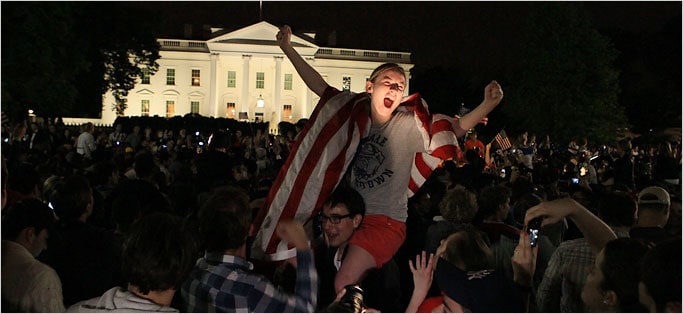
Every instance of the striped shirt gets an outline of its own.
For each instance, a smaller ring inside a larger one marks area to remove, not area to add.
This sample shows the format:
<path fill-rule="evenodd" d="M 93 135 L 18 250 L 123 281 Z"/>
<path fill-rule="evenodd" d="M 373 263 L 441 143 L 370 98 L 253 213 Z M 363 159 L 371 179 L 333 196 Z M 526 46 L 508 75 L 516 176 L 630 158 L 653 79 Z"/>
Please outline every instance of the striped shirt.
<path fill-rule="evenodd" d="M 264 276 L 253 271 L 253 265 L 240 257 L 207 252 L 204 257 L 199 259 L 188 279 L 182 286 L 181 295 L 186 312 L 259 312 L 263 313 L 286 312 L 311 312 L 315 310 L 318 286 L 318 278 L 313 262 L 313 254 L 311 250 L 297 251 L 297 278 L 294 296 L 280 290 Z"/>

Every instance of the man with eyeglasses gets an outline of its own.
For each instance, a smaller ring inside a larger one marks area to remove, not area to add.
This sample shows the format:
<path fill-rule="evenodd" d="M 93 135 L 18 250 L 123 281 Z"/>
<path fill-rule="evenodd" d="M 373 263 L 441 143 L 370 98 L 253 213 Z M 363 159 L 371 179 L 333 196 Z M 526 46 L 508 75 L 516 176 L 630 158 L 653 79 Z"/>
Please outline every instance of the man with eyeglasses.
<path fill-rule="evenodd" d="M 361 195 L 355 190 L 342 184 L 333 192 L 324 204 L 317 218 L 320 224 L 322 235 L 314 242 L 315 261 L 319 279 L 318 311 L 324 311 L 328 305 L 334 301 L 336 294 L 334 284 L 335 277 L 345 258 L 351 237 L 361 225 L 365 214 L 365 204 Z M 371 270 L 366 278 L 360 284 L 364 292 L 365 307 L 376 309 L 382 312 L 403 312 L 399 302 L 400 298 L 400 278 L 398 266 L 393 259 L 380 268 Z"/>

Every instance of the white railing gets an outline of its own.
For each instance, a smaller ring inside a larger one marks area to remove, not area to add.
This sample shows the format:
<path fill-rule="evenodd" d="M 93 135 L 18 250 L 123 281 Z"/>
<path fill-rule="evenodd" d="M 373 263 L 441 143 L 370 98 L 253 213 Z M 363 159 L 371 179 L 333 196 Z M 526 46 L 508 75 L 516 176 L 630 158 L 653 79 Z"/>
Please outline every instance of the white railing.
<path fill-rule="evenodd" d="M 369 50 L 341 48 L 333 48 L 325 47 L 323 48 L 319 48 L 316 54 L 316 58 L 325 58 L 346 59 L 355 60 L 378 61 L 388 61 L 388 60 L 405 63 L 410 63 L 410 53 L 406 52 L 393 52 Z"/>
<path fill-rule="evenodd" d="M 208 52 L 208 48 L 205 41 L 190 40 L 168 39 L 159 39 L 157 40 L 160 45 L 160 49 L 163 50 L 198 51 L 203 51 Z"/>

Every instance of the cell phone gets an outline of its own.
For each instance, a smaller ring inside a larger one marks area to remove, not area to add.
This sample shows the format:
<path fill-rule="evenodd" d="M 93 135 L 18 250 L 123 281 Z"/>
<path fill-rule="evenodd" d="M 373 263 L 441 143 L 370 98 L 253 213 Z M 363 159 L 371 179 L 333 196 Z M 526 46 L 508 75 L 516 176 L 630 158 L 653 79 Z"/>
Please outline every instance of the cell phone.
<path fill-rule="evenodd" d="M 579 179 L 577 178 L 573 178 L 571 179 L 573 184 L 579 184 Z"/>
<path fill-rule="evenodd" d="M 529 236 L 530 242 L 530 246 L 534 248 L 537 244 L 540 229 L 542 220 L 541 217 L 536 217 L 529 221 L 528 225 L 526 230 Z"/>

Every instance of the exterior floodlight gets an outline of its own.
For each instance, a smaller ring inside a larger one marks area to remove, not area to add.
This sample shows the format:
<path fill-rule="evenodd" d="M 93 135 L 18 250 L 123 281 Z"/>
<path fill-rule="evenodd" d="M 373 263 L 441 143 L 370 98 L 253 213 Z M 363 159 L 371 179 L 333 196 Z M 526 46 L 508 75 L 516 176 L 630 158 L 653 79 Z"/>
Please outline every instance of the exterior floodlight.
<path fill-rule="evenodd" d="M 259 108 L 263 108 L 264 106 L 264 101 L 261 95 L 259 95 L 259 97 L 257 101 L 257 107 Z"/>

